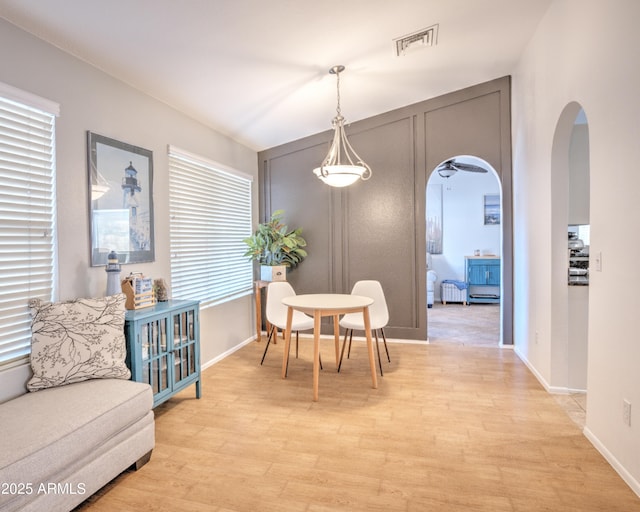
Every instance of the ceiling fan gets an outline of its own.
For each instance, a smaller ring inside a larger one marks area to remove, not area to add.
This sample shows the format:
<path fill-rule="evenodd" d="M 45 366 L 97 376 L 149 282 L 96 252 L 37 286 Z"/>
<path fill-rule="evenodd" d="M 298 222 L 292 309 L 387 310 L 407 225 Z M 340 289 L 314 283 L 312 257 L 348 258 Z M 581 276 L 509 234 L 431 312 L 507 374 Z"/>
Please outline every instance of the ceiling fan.
<path fill-rule="evenodd" d="M 482 167 L 476 165 L 459 162 L 456 162 L 454 158 L 446 161 L 440 165 L 436 169 L 438 173 L 441 177 L 448 178 L 454 175 L 458 171 L 463 171 L 481 173 L 487 173 L 488 171 Z"/>

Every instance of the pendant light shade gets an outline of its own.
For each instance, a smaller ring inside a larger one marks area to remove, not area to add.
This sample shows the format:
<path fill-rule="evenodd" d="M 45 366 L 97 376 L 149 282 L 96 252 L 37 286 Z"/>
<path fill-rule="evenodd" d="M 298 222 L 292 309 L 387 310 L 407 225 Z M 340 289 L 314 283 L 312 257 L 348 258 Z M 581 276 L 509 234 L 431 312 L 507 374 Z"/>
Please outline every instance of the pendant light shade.
<path fill-rule="evenodd" d="M 321 165 L 313 170 L 314 174 L 322 181 L 328 185 L 335 187 L 344 187 L 352 184 L 359 180 L 368 180 L 372 174 L 371 168 L 361 159 L 353 149 L 346 136 L 344 128 L 344 118 L 341 114 L 340 102 L 339 75 L 345 69 L 342 65 L 332 67 L 329 73 L 337 75 L 337 113 L 331 122 L 335 133 L 328 153 Z"/>

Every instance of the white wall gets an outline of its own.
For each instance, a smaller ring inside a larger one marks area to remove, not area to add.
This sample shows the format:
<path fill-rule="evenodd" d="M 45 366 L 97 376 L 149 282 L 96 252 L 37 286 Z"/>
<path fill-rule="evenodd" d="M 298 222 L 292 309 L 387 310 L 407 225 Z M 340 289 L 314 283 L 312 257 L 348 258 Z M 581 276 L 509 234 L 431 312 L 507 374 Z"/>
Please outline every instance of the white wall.
<path fill-rule="evenodd" d="M 515 264 L 514 317 L 516 351 L 530 366 L 546 386 L 556 386 L 553 367 L 565 363 L 562 352 L 553 352 L 554 344 L 567 342 L 553 337 L 551 308 L 562 288 L 556 276 L 562 275 L 559 258 L 552 258 L 554 218 L 550 200 L 552 193 L 552 147 L 556 126 L 565 106 L 576 101 L 583 107 L 589 121 L 591 254 L 602 252 L 602 271 L 591 271 L 589 293 L 589 330 L 587 424 L 585 433 L 639 495 L 640 489 L 640 348 L 636 318 L 639 310 L 638 273 L 631 271 L 629 255 L 639 253 L 640 238 L 634 235 L 638 232 L 640 175 L 634 163 L 640 161 L 640 103 L 637 92 L 640 88 L 640 35 L 636 27 L 640 14 L 640 3 L 635 0 L 555 0 L 522 57 L 513 79 L 514 235 Z M 631 427 L 622 422 L 622 398 L 632 402 Z M 619 166 L 616 162 L 632 163 Z"/>
<path fill-rule="evenodd" d="M 141 271 L 149 276 L 170 278 L 168 195 L 167 146 L 171 144 L 250 174 L 256 178 L 254 189 L 254 204 L 257 204 L 257 153 L 167 106 L 5 22 L 0 19 L 0 81 L 59 103 L 61 113 L 56 125 L 57 149 L 57 173 L 59 256 L 59 296 L 61 300 L 90 296 L 104 296 L 106 289 L 106 274 L 103 267 L 90 268 L 87 178 L 86 134 L 87 130 L 153 151 L 154 175 L 155 263 L 123 266 L 123 275 L 132 270 Z M 206 363 L 251 337 L 253 325 L 253 303 L 251 295 L 222 306 L 202 310 L 202 362 Z M 17 380 L 13 376 L 9 383 L 3 381 L 0 374 L 0 389 L 6 389 Z M 257 207 L 253 222 L 257 222 Z"/>
<path fill-rule="evenodd" d="M 443 253 L 431 255 L 432 267 L 438 277 L 435 288 L 435 299 L 440 300 L 440 282 L 445 279 L 465 280 L 465 256 L 473 255 L 476 248 L 483 254 L 491 254 L 500 255 L 501 232 L 500 225 L 484 225 L 484 194 L 500 194 L 500 187 L 494 171 L 490 170 L 487 174 L 466 172 L 459 172 L 449 178 L 444 178 L 433 172 L 429 179 L 429 185 L 442 184 L 443 230 Z"/>

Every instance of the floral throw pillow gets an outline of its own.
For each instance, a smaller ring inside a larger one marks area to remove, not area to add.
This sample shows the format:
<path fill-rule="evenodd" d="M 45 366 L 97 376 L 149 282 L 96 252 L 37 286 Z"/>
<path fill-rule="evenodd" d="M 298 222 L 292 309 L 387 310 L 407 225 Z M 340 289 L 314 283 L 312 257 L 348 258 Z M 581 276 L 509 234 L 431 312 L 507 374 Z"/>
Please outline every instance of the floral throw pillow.
<path fill-rule="evenodd" d="M 82 299 L 66 302 L 52 303 L 34 299 L 29 302 L 32 323 L 31 367 L 34 375 L 27 384 L 28 391 L 33 391 L 98 378 L 111 378 L 130 379 L 130 371 L 125 364 L 126 350 L 124 333 L 125 305 L 126 298 L 123 293 L 102 298 L 92 299 Z"/>

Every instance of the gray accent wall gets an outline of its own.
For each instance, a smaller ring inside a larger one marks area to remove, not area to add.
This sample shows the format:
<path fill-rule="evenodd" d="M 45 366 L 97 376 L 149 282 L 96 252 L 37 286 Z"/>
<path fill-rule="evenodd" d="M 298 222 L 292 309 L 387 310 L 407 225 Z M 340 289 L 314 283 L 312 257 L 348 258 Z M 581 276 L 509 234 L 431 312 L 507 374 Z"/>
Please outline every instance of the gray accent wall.
<path fill-rule="evenodd" d="M 484 159 L 496 169 L 502 187 L 503 273 L 503 343 L 513 343 L 512 311 L 513 291 L 510 95 L 510 77 L 504 77 L 350 124 L 346 129 L 349 140 L 357 152 L 373 169 L 373 178 L 342 189 L 328 187 L 311 172 L 325 157 L 332 135 L 331 130 L 259 152 L 259 195 L 260 221 L 267 219 L 273 210 L 284 209 L 286 221 L 291 228 L 303 227 L 303 236 L 307 239 L 309 256 L 300 266 L 289 273 L 288 279 L 298 293 L 349 293 L 354 283 L 362 279 L 377 279 L 383 284 L 391 318 L 385 332 L 392 338 L 423 340 L 427 339 L 426 274 L 426 184 L 433 169 L 444 160 L 459 155 L 471 155 Z"/>

